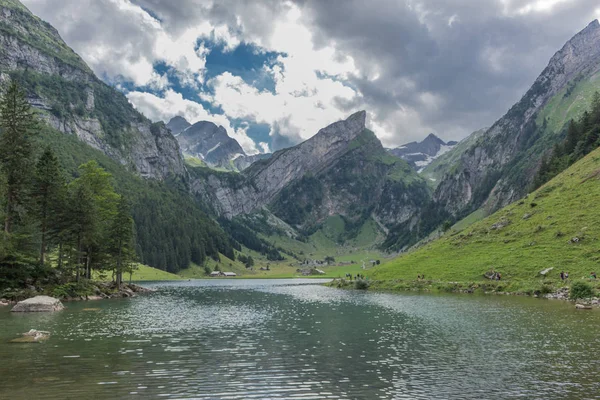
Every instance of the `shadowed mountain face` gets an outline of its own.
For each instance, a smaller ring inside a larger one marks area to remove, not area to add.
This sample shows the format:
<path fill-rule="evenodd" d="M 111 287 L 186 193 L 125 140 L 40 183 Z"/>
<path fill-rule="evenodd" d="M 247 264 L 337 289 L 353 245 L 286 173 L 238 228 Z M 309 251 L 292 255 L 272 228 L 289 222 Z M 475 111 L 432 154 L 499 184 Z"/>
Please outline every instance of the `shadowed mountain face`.
<path fill-rule="evenodd" d="M 167 126 L 176 137 L 181 147 L 183 153 L 187 156 L 197 158 L 205 162 L 209 167 L 220 168 L 235 171 L 241 171 L 250 166 L 253 162 L 270 157 L 270 154 L 260 154 L 249 156 L 247 155 L 237 141 L 229 136 L 225 128 L 208 121 L 202 121 L 191 124 L 183 117 L 177 116 L 170 120 Z"/>
<path fill-rule="evenodd" d="M 269 159 L 256 162 L 241 174 L 222 173 L 205 169 L 195 169 L 196 177 L 193 183 L 193 190 L 206 204 L 212 204 L 217 214 L 228 218 L 266 208 L 286 223 L 305 232 L 309 232 L 330 217 L 340 215 L 351 224 L 361 224 L 372 218 L 385 230 L 412 218 L 430 198 L 430 191 L 424 180 L 403 160 L 389 155 L 374 134 L 365 127 L 366 112 L 362 111 L 322 129 L 310 139 L 296 146 L 276 152 Z"/>
<path fill-rule="evenodd" d="M 454 215 L 461 216 L 482 206 L 486 207 L 488 211 L 493 211 L 521 197 L 528 192 L 542 156 L 559 141 L 568 119 L 578 117 L 571 111 L 587 109 L 590 99 L 585 93 L 600 88 L 600 23 L 596 19 L 570 40 L 551 59 L 548 65 L 520 101 L 516 104 L 467 150 L 440 183 L 434 195 L 436 202 L 444 209 Z M 570 106 L 561 111 L 559 105 L 568 102 Z"/>
<path fill-rule="evenodd" d="M 438 157 L 448 151 L 458 143 L 456 142 L 445 142 L 434 134 L 430 133 L 422 142 L 411 142 L 393 149 L 388 149 L 388 153 L 405 160 L 414 168 L 420 171 L 427 166 Z"/>
<path fill-rule="evenodd" d="M 172 118 L 166 126 L 170 129 L 173 135 L 177 135 L 184 131 L 186 129 L 190 127 L 191 125 L 186 119 L 180 116 L 175 116 L 177 117 Z"/>
<path fill-rule="evenodd" d="M 184 153 L 188 155 L 202 159 L 209 165 L 223 167 L 229 164 L 230 161 L 238 157 L 245 156 L 245 153 L 236 140 L 229 137 L 226 131 L 222 126 L 218 126 L 211 122 L 205 121 L 200 121 L 188 127 L 182 131 L 176 136 Z"/>

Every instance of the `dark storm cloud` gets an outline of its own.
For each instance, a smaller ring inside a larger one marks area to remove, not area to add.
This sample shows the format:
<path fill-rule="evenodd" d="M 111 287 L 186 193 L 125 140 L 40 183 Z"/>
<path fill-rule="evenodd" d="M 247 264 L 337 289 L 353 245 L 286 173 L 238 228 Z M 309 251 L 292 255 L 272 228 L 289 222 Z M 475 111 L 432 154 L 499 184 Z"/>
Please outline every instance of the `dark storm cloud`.
<path fill-rule="evenodd" d="M 272 23 L 282 12 L 288 9 L 289 5 L 279 0 L 248 1 L 244 0 L 179 0 L 175 1 L 167 0 L 132 0 L 132 2 L 147 10 L 149 10 L 160 19 L 166 29 L 175 32 L 186 29 L 202 21 L 209 21 L 215 25 L 226 25 L 234 33 L 243 31 L 245 36 L 252 38 L 259 38 L 268 36 L 272 28 Z"/>
<path fill-rule="evenodd" d="M 336 101 L 336 106 L 349 114 L 359 108 L 370 110 L 370 117 L 385 133 L 382 138 L 387 145 L 396 145 L 424 137 L 431 129 L 446 139 L 457 139 L 483 126 L 489 126 L 520 98 L 546 65 L 551 56 L 569 39 L 600 14 L 600 3 L 594 0 L 292 0 L 302 11 L 301 21 L 311 30 L 316 47 L 333 46 L 340 60 L 353 57 L 358 72 L 343 82 L 359 92 L 355 98 Z M 139 61 L 153 62 L 158 55 L 151 57 L 156 31 L 151 24 L 140 24 L 121 9 L 129 3 L 123 0 L 25 0 L 35 13 L 54 24 L 65 38 L 99 73 L 116 74 L 123 70 L 133 76 L 140 74 Z M 290 10 L 290 2 L 275 0 L 131 0 L 160 21 L 160 28 L 175 35 L 207 21 L 213 26 L 226 26 L 231 34 L 241 40 L 261 46 L 266 44 L 273 32 L 273 23 Z M 284 145 L 282 137 L 290 137 L 294 143 L 299 137 L 291 127 L 272 126 L 275 146 Z"/>
<path fill-rule="evenodd" d="M 506 111 L 525 91 L 543 69 L 552 55 L 570 38 L 595 18 L 595 11 L 599 5 L 596 1 L 583 0 L 560 3 L 547 11 L 519 13 L 530 1 L 477 1 L 455 0 L 403 1 L 380 0 L 370 1 L 367 7 L 364 1 L 352 0 L 307 1 L 297 2 L 303 9 L 304 17 L 315 33 L 317 42 L 323 45 L 334 44 L 339 51 L 352 56 L 362 73 L 350 79 L 383 124 L 393 124 L 393 115 L 403 107 L 415 109 L 424 125 L 455 138 L 492 123 Z M 402 131 L 411 127 L 399 122 L 396 131 L 397 136 L 413 136 L 410 132 Z M 421 96 L 425 93 L 438 100 L 428 106 Z M 379 71 L 378 80 L 368 80 L 369 72 Z"/>

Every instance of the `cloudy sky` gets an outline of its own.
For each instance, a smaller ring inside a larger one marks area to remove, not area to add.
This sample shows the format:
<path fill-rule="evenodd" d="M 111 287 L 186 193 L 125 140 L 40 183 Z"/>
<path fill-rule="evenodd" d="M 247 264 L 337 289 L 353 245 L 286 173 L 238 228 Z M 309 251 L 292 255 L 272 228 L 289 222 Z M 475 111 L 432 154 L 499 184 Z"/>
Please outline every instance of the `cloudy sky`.
<path fill-rule="evenodd" d="M 422 138 L 432 131 L 447 140 L 458 139 L 479 128 L 490 125 L 521 97 L 553 55 L 567 40 L 600 15 L 600 2 L 594 0 L 175 0 L 21 0 L 36 14 L 51 23 L 102 79 L 124 91 L 131 102 L 151 120 L 167 120 L 179 114 L 191 121 L 210 120 L 225 127 L 249 153 L 277 150 L 311 137 L 321 128 L 362 108 L 368 111 L 368 124 L 387 147 Z"/>

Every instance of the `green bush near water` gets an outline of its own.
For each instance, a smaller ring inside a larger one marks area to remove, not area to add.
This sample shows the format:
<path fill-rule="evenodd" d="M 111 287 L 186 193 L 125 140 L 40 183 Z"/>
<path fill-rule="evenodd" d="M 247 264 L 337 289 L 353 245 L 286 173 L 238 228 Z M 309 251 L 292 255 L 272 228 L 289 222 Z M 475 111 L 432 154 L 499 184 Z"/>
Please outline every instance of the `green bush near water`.
<path fill-rule="evenodd" d="M 355 281 L 355 289 L 360 290 L 366 290 L 369 288 L 369 284 L 366 280 L 360 279 Z"/>
<path fill-rule="evenodd" d="M 574 300 L 581 299 L 585 299 L 593 297 L 595 296 L 594 290 L 591 285 L 587 284 L 587 283 L 582 281 L 574 282 L 571 288 L 569 294 L 570 299 Z"/>

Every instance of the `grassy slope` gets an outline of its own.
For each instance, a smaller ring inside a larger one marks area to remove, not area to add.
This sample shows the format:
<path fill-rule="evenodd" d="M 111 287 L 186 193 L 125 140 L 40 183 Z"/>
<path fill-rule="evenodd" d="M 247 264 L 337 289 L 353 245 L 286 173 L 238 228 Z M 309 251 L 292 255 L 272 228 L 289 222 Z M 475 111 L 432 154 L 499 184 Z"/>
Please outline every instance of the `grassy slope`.
<path fill-rule="evenodd" d="M 585 79 L 574 79 L 570 84 L 551 99 L 537 117 L 536 122 L 540 127 L 543 123 L 544 119 L 547 119 L 547 131 L 554 133 L 560 132 L 565 124 L 572 119 L 578 119 L 589 108 L 594 92 L 600 90 L 600 72 L 597 73 Z"/>
<path fill-rule="evenodd" d="M 183 278 L 181 276 L 164 271 L 144 265 L 140 264 L 134 272 L 132 276 L 132 281 L 155 281 L 174 280 L 178 280 Z M 129 274 L 125 274 L 124 279 L 129 281 Z"/>
<path fill-rule="evenodd" d="M 599 247 L 600 227 L 600 183 L 597 175 L 600 170 L 600 148 L 526 198 L 507 207 L 459 232 L 448 234 L 440 239 L 385 264 L 373 271 L 372 278 L 380 280 L 414 280 L 417 274 L 424 273 L 428 279 L 467 282 L 485 281 L 482 275 L 492 268 L 502 273 L 503 281 L 509 281 L 516 286 L 530 286 L 543 281 L 550 284 L 558 284 L 558 275 L 561 270 L 569 271 L 573 280 L 587 277 L 591 271 L 599 269 L 600 253 Z M 538 274 L 542 269 L 554 267 L 549 277 L 544 279 Z M 500 229 L 491 229 L 492 225 L 503 220 L 509 221 L 508 225 Z M 577 243 L 573 243 L 569 240 L 575 237 L 582 239 Z M 530 218 L 522 218 L 527 214 L 531 214 Z"/>
<path fill-rule="evenodd" d="M 81 70 L 87 73 L 91 73 L 90 69 L 76 53 L 64 43 L 56 30 L 47 23 L 31 13 L 23 4 L 15 0 L 0 0 L 0 7 L 7 8 L 15 12 L 10 16 L 15 22 L 27 26 L 27 30 L 15 30 L 9 25 L 0 22 L 0 29 L 12 35 L 16 36 L 33 47 L 51 56 L 59 58 L 64 62 Z"/>

